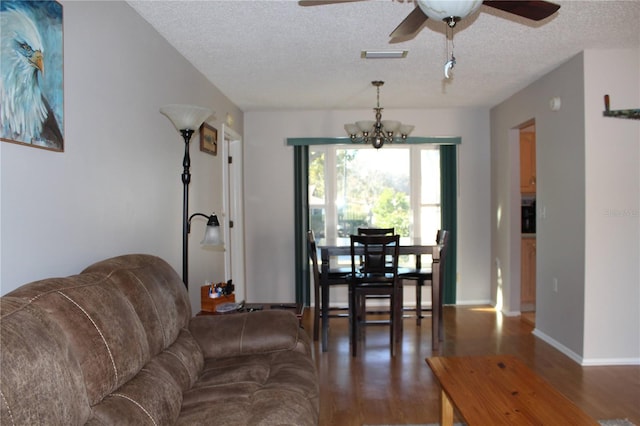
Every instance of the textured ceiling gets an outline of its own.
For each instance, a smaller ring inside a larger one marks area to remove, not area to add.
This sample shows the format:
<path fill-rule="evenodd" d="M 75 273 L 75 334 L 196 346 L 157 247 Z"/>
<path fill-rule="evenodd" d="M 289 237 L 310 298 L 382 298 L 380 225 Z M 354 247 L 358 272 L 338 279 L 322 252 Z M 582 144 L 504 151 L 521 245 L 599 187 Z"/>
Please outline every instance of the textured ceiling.
<path fill-rule="evenodd" d="M 387 108 L 433 108 L 494 106 L 584 49 L 640 47 L 640 0 L 624 1 L 555 1 L 562 6 L 557 13 L 543 21 L 536 23 L 483 6 L 478 13 L 459 23 L 454 34 L 456 65 L 451 80 L 444 80 L 443 67 L 446 60 L 445 23 L 429 20 L 414 39 L 390 45 L 388 36 L 413 8 L 414 3 L 389 0 L 374 0 L 302 7 L 295 0 L 228 1 L 128 1 L 130 5 L 232 101 L 244 111 L 304 109 L 340 109 L 369 108 L 375 106 L 376 94 L 371 80 L 385 80 L 381 92 L 381 106 Z M 410 51 L 405 59 L 361 59 L 360 52 L 368 49 L 405 49 Z M 616 77 L 616 64 L 611 64 L 611 79 Z"/>

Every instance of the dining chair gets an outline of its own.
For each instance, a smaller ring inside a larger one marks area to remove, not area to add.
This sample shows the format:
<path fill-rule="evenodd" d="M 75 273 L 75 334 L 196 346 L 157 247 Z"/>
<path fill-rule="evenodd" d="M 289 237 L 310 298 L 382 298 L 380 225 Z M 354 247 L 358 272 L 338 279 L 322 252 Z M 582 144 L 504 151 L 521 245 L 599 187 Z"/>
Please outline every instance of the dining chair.
<path fill-rule="evenodd" d="M 313 337 L 314 341 L 319 340 L 320 324 L 320 318 L 324 309 L 330 310 L 331 306 L 322 306 L 321 270 L 318 260 L 318 252 L 313 230 L 308 230 L 307 234 L 308 250 L 308 254 L 312 265 L 311 267 L 313 275 L 314 297 L 313 326 Z M 329 270 L 328 281 L 329 287 L 339 285 L 348 286 L 348 276 L 351 272 L 350 268 L 341 268 Z M 328 321 L 322 323 L 323 329 L 329 326 Z M 327 317 L 340 317 L 345 315 L 333 314 Z M 329 300 L 329 294 L 327 294 L 327 300 Z"/>
<path fill-rule="evenodd" d="M 432 282 L 433 276 L 431 265 L 422 265 L 421 255 L 415 255 L 415 268 L 404 268 L 398 273 L 401 280 L 415 281 L 416 291 L 416 321 L 417 325 L 421 325 L 422 313 L 422 289 L 428 282 Z M 436 236 L 436 243 L 440 248 L 440 277 L 443 277 L 444 266 L 448 237 L 448 231 L 444 230 L 438 230 Z M 434 300 L 433 284 L 432 287 L 432 305 L 440 301 Z M 442 298 L 442 287 L 440 287 L 439 297 Z M 433 308 L 426 308 L 424 310 L 433 312 Z"/>
<path fill-rule="evenodd" d="M 395 235 L 395 227 L 383 228 L 357 227 L 357 235 Z M 372 295 L 368 298 L 373 299 L 387 298 L 389 296 L 381 295 Z M 359 261 L 360 265 L 362 265 L 364 257 L 360 256 Z M 370 313 L 386 313 L 377 310 Z"/>
<path fill-rule="evenodd" d="M 402 287 L 398 275 L 399 245 L 399 235 L 350 235 L 351 271 L 349 278 L 349 303 L 352 356 L 356 357 L 358 343 L 360 339 L 361 328 L 366 325 L 366 297 L 373 295 L 387 296 L 390 301 L 390 347 L 392 356 L 396 355 L 396 343 L 400 340 L 402 315 Z M 360 265 L 358 261 L 361 255 L 364 262 Z"/>

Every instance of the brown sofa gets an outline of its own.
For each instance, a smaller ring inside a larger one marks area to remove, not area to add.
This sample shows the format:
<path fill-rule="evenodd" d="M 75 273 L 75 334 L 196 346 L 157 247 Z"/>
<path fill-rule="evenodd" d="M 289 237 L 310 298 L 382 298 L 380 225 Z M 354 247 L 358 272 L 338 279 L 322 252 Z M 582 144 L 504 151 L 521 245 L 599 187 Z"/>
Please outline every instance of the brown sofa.
<path fill-rule="evenodd" d="M 164 260 L 148 255 L 126 255 L 96 263 L 78 275 L 65 278 L 52 278 L 24 285 L 0 298 L 0 424 L 5 425 L 304 425 L 317 425 L 319 405 L 318 381 L 308 337 L 292 313 L 277 310 L 225 315 L 192 317 L 188 295 L 180 278 Z"/>

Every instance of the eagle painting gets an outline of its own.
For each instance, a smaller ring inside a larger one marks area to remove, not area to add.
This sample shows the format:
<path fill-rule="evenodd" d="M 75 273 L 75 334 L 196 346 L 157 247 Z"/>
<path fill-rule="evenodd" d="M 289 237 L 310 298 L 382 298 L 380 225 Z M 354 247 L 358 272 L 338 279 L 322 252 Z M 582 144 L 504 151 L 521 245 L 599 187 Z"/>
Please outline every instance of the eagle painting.
<path fill-rule="evenodd" d="M 62 6 L 54 1 L 4 1 L 0 1 L 0 139 L 7 141 L 33 145 L 59 151 L 63 150 L 62 112 L 63 108 L 62 25 Z"/>

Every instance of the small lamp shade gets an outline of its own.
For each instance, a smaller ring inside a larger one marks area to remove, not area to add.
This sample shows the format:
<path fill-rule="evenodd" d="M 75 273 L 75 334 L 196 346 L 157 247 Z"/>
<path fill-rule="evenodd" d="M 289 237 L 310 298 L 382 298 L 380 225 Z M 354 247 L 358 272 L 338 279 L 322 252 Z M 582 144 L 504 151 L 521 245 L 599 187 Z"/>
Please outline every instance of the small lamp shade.
<path fill-rule="evenodd" d="M 202 241 L 201 240 L 201 245 L 210 247 L 217 246 L 221 246 L 222 244 L 220 229 L 220 225 L 217 216 L 213 213 L 209 218 L 207 224 L 204 237 Z"/>
<path fill-rule="evenodd" d="M 189 129 L 195 131 L 197 131 L 204 121 L 212 115 L 213 111 L 207 108 L 197 106 L 176 104 L 171 104 L 161 107 L 159 112 L 169 118 L 178 131 Z"/>

